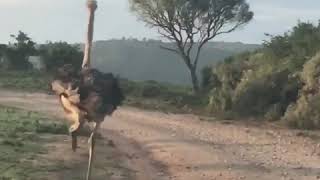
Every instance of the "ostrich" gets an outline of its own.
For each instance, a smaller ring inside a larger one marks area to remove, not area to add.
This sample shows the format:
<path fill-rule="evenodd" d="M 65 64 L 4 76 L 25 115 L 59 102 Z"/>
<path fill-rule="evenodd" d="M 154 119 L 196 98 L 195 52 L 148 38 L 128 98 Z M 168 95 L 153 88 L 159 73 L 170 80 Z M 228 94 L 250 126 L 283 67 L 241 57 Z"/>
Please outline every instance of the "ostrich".
<path fill-rule="evenodd" d="M 87 176 L 87 180 L 91 178 L 92 163 L 94 158 L 95 136 L 101 124 L 107 115 L 111 116 L 124 99 L 121 89 L 119 87 L 118 80 L 110 73 L 102 73 L 95 69 L 91 68 L 90 57 L 93 36 L 94 22 L 94 13 L 97 8 L 97 2 L 94 0 L 87 0 L 87 7 L 89 11 L 89 19 L 87 37 L 85 47 L 83 63 L 80 72 L 71 64 L 67 64 L 57 70 L 58 72 L 51 84 L 51 88 L 58 96 L 65 113 L 66 117 L 71 123 L 69 130 L 72 138 L 72 148 L 75 152 L 77 148 L 77 137 L 85 122 L 92 124 L 91 134 L 88 142 L 89 146 L 89 158 Z"/>

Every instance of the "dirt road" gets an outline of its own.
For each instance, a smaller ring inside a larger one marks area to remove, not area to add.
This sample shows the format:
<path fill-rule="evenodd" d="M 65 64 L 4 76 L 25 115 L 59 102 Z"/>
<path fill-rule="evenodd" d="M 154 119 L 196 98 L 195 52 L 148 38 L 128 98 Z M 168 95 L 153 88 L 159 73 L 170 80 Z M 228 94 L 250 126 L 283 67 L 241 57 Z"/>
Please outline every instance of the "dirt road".
<path fill-rule="evenodd" d="M 267 126 L 256 126 L 222 122 L 210 122 L 200 121 L 196 116 L 188 115 L 177 115 L 146 111 L 128 107 L 124 107 L 115 113 L 113 117 L 105 120 L 101 130 L 103 139 L 99 141 L 107 141 L 112 140 L 115 144 L 115 152 L 130 171 L 134 173 L 135 179 L 140 180 L 229 180 L 279 180 L 283 179 L 294 180 L 313 180 L 320 179 L 320 138 L 316 136 L 306 137 L 304 133 L 279 128 L 275 129 Z M 60 117 L 62 113 L 55 97 L 42 94 L 35 94 L 15 93 L 7 91 L 0 91 L 0 103 L 30 110 L 43 112 Z M 97 161 L 102 161 L 103 151 L 97 151 Z M 122 179 L 118 175 L 115 179 Z"/>

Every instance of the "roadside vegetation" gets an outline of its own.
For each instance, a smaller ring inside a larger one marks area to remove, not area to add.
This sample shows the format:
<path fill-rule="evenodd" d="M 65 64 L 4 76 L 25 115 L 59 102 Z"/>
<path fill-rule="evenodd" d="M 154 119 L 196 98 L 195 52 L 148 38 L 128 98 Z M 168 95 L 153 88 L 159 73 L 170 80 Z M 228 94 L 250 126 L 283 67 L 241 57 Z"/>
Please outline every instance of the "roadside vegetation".
<path fill-rule="evenodd" d="M 221 119 L 252 119 L 263 121 L 281 122 L 293 128 L 312 129 L 320 129 L 320 113 L 319 109 L 320 101 L 319 77 L 320 71 L 320 24 L 315 25 L 311 23 L 299 22 L 292 30 L 281 35 L 267 35 L 268 40 L 264 42 L 263 47 L 252 52 L 246 52 L 230 57 L 215 65 L 206 67 L 201 72 L 201 90 L 195 95 L 192 87 L 187 87 L 151 81 L 133 81 L 121 79 L 121 85 L 126 95 L 126 104 L 137 107 L 160 110 L 165 112 L 192 113 L 217 117 Z M 0 71 L 0 84 L 2 88 L 20 89 L 25 90 L 50 92 L 48 83 L 51 78 L 55 68 L 62 63 L 71 63 L 68 57 L 75 57 L 80 56 L 71 48 L 77 48 L 69 44 L 53 44 L 42 47 L 42 52 L 54 52 L 50 48 L 56 49 L 56 53 L 45 53 L 47 58 L 53 61 L 57 53 L 64 54 L 64 62 L 52 63 L 46 72 L 33 72 L 28 68 L 22 71 L 14 68 Z M 68 46 L 68 48 L 59 48 L 59 45 Z M 63 52 L 65 50 L 70 53 Z"/>
<path fill-rule="evenodd" d="M 269 35 L 270 40 L 264 42 L 264 47 L 252 53 L 243 53 L 239 55 L 228 58 L 223 62 L 213 67 L 208 67 L 205 71 L 203 88 L 207 90 L 209 99 L 208 110 L 214 113 L 227 114 L 234 116 L 235 118 L 244 117 L 254 117 L 258 119 L 273 121 L 281 121 L 292 127 L 298 128 L 315 129 L 320 128 L 319 94 L 320 46 L 320 24 L 316 25 L 309 23 L 300 22 L 292 30 L 282 35 L 275 36 Z"/>

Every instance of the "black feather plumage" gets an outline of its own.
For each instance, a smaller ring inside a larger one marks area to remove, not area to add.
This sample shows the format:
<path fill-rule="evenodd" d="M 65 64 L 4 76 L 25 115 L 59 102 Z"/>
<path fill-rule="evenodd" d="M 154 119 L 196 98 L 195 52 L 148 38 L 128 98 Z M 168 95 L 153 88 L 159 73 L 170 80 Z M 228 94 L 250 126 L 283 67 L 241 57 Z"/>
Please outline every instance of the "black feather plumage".
<path fill-rule="evenodd" d="M 115 111 L 121 104 L 124 99 L 123 94 L 119 85 L 118 79 L 114 77 L 112 73 L 103 73 L 95 69 L 85 69 L 80 72 L 80 81 L 79 88 L 80 100 L 80 104 L 83 108 L 87 110 L 89 116 L 100 116 L 111 115 L 113 111 Z"/>
<path fill-rule="evenodd" d="M 103 119 L 107 115 L 111 115 L 122 103 L 124 99 L 124 96 L 121 89 L 119 85 L 118 79 L 111 73 L 103 73 L 95 69 L 85 69 L 78 71 L 71 65 L 68 64 L 58 69 L 58 72 L 55 79 L 61 81 L 66 90 L 69 83 L 73 89 L 79 88 L 78 92 L 80 96 L 80 101 L 77 105 L 80 109 L 85 111 L 88 114 L 86 119 L 90 120 Z"/>

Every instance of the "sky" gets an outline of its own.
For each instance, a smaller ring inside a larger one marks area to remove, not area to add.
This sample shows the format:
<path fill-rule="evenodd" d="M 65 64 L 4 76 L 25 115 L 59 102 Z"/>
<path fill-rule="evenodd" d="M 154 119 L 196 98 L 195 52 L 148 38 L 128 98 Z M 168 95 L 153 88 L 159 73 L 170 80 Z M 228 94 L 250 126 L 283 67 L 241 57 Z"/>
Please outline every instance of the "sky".
<path fill-rule="evenodd" d="M 6 43 L 10 41 L 10 34 L 15 34 L 20 30 L 26 33 L 39 44 L 48 41 L 66 41 L 70 43 L 74 43 L 83 42 L 85 38 L 87 16 L 87 12 L 85 6 L 85 0 L 0 0 L 0 43 Z M 249 2 L 251 9 L 255 14 L 254 19 L 246 26 L 230 34 L 220 36 L 215 39 L 217 41 L 255 43 L 260 43 L 267 38 L 263 33 L 276 34 L 281 34 L 291 29 L 299 20 L 317 23 L 320 18 L 320 0 L 246 0 Z M 136 16 L 129 10 L 128 0 L 98 0 L 99 7 L 96 13 L 95 32 L 94 39 L 97 40 L 119 39 L 123 37 L 131 37 L 141 39 L 145 37 L 157 39 L 161 38 L 155 29 L 151 29 L 142 22 L 137 20 Z"/>

